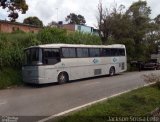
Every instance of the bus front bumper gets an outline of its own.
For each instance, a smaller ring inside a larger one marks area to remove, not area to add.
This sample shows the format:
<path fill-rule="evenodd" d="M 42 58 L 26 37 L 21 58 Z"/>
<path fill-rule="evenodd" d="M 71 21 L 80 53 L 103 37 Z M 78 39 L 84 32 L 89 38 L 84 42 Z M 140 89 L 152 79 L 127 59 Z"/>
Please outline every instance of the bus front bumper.
<path fill-rule="evenodd" d="M 23 79 L 24 84 L 25 83 L 32 84 L 43 84 L 45 80 L 44 78 L 36 78 L 32 79 Z"/>

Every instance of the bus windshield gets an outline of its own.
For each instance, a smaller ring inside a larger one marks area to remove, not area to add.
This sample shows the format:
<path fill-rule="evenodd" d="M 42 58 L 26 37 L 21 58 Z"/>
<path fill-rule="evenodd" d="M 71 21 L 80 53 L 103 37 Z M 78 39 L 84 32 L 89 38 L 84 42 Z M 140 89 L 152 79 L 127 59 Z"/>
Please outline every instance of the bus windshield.
<path fill-rule="evenodd" d="M 31 49 L 26 49 L 25 52 L 25 58 L 24 65 L 38 65 L 42 64 L 42 50 L 39 48 L 29 48 Z"/>

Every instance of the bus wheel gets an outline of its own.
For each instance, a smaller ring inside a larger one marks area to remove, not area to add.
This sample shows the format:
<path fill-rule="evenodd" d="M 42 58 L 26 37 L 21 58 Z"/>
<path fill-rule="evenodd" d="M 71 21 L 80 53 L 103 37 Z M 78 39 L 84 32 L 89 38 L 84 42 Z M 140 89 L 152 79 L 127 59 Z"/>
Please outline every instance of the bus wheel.
<path fill-rule="evenodd" d="M 111 67 L 109 71 L 109 75 L 111 76 L 115 75 L 115 68 L 113 67 Z"/>
<path fill-rule="evenodd" d="M 63 84 L 67 82 L 68 81 L 68 77 L 66 73 L 62 72 L 58 75 L 58 84 Z"/>

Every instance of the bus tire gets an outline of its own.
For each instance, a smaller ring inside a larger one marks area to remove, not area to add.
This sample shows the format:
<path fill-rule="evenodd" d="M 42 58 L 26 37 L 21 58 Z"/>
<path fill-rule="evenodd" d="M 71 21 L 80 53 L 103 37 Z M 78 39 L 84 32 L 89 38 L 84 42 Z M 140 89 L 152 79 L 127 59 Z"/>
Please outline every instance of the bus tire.
<path fill-rule="evenodd" d="M 114 76 L 115 74 L 115 68 L 112 66 L 109 71 L 109 76 Z"/>
<path fill-rule="evenodd" d="M 64 72 L 61 72 L 58 76 L 58 84 L 63 84 L 67 82 L 68 80 L 68 74 Z"/>

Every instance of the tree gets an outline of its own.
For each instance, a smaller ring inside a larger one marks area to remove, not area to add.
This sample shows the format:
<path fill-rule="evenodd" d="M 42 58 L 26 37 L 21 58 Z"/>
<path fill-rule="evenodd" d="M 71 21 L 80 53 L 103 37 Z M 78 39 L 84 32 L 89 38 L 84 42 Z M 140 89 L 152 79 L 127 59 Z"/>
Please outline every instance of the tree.
<path fill-rule="evenodd" d="M 101 1 L 98 6 L 98 19 L 97 17 L 98 22 L 99 34 L 101 38 L 103 44 L 117 43 L 126 45 L 128 57 L 129 60 L 143 60 L 147 59 L 150 55 L 153 50 L 154 52 L 155 42 L 157 39 L 156 34 L 158 25 L 157 28 L 155 24 L 155 23 L 151 21 L 150 16 L 151 11 L 150 7 L 147 6 L 147 2 L 145 1 L 139 1 L 134 3 L 130 6 L 128 10 L 124 10 L 125 6 L 121 5 L 117 7 L 116 5 L 110 9 L 107 8 L 103 8 Z M 155 19 L 156 23 L 159 23 L 159 18 L 158 15 Z"/>
<path fill-rule="evenodd" d="M 52 22 L 48 23 L 47 27 L 58 27 L 59 24 L 55 21 L 50 21 Z"/>
<path fill-rule="evenodd" d="M 77 15 L 75 13 L 71 13 L 65 18 L 66 22 L 68 22 L 70 24 L 76 24 L 85 25 L 86 21 L 84 17 L 85 16 L 79 15 L 81 14 Z"/>
<path fill-rule="evenodd" d="M 160 14 L 158 15 L 156 15 L 158 16 L 154 18 L 155 26 L 156 30 L 154 29 L 155 44 L 156 42 L 157 46 L 160 45 Z"/>
<path fill-rule="evenodd" d="M 124 38 L 124 37 L 128 36 L 130 31 L 129 32 L 130 27 L 129 27 L 130 25 L 129 20 L 127 16 L 123 14 L 123 11 L 125 7 L 124 5 L 121 5 L 118 7 L 115 6 L 110 10 L 106 8 L 103 8 L 101 1 L 98 6 L 98 16 L 97 18 L 98 22 L 99 34 L 101 38 L 103 44 L 107 44 L 111 38 L 114 39 L 119 39 L 120 41 L 120 38 Z"/>
<path fill-rule="evenodd" d="M 133 37 L 136 43 L 137 44 L 141 43 L 143 41 L 143 37 L 144 37 L 148 30 L 148 28 L 150 24 L 150 20 L 151 20 L 149 16 L 151 12 L 151 11 L 150 7 L 147 6 L 147 2 L 145 1 L 143 1 L 139 0 L 139 1 L 132 4 L 127 11 L 126 14 L 129 15 L 131 20 L 134 27 L 131 29 L 134 29 L 133 33 L 134 37 Z"/>
<path fill-rule="evenodd" d="M 160 37 L 160 14 L 158 15 L 156 15 L 158 16 L 154 18 L 155 25 L 157 30 L 155 32 L 156 34 L 159 38 L 158 37 L 158 41 Z"/>
<path fill-rule="evenodd" d="M 43 22 L 37 17 L 29 17 L 25 19 L 24 19 L 23 23 L 26 24 L 34 25 L 35 26 L 39 27 L 43 27 Z"/>
<path fill-rule="evenodd" d="M 158 17 L 155 17 L 154 21 L 156 21 L 154 22 L 160 25 L 160 14 L 158 15 L 156 16 Z"/>
<path fill-rule="evenodd" d="M 2 7 L 4 9 L 8 8 L 9 15 L 8 16 L 12 22 L 15 22 L 18 17 L 19 17 L 18 12 L 19 11 L 23 14 L 25 14 L 28 9 L 28 5 L 27 5 L 25 0 L 0 0 L 0 7 Z"/>
<path fill-rule="evenodd" d="M 141 60 L 145 54 L 145 47 L 147 47 L 147 46 L 143 44 L 146 44 L 146 40 L 145 39 L 146 35 L 150 32 L 150 28 L 149 30 L 151 24 L 151 20 L 149 16 L 151 14 L 151 10 L 150 7 L 147 6 L 147 2 L 145 1 L 143 1 L 139 0 L 138 2 L 134 2 L 129 8 L 126 12 L 127 15 L 129 16 L 132 23 L 132 31 L 133 29 L 132 33 L 134 41 L 135 51 L 134 55 L 135 57 L 136 58 Z"/>
<path fill-rule="evenodd" d="M 110 28 L 111 24 L 110 25 L 111 21 L 111 17 L 106 8 L 106 11 L 104 10 L 101 2 L 99 2 L 98 9 L 98 18 L 97 16 L 98 23 L 99 35 L 101 39 L 103 45 L 104 44 L 108 41 L 108 39 L 111 34 Z"/>

